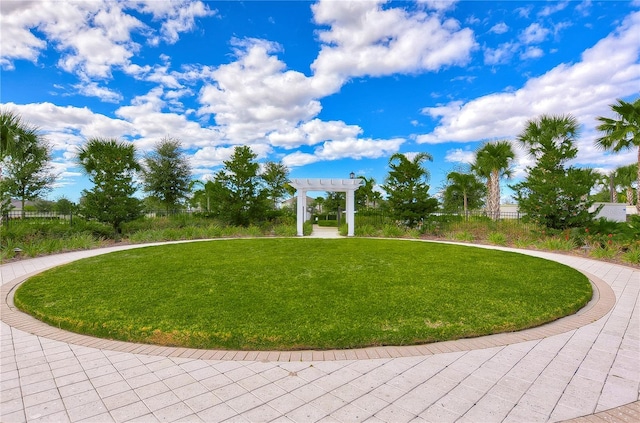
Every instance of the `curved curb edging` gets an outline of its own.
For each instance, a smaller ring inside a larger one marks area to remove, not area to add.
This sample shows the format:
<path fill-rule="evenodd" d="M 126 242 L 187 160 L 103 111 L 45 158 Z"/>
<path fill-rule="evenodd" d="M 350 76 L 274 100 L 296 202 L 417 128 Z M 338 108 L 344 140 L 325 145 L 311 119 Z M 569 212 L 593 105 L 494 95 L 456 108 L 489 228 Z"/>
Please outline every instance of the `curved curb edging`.
<path fill-rule="evenodd" d="M 110 340 L 72 333 L 48 325 L 18 310 L 13 303 L 13 295 L 17 287 L 27 279 L 46 270 L 42 269 L 9 281 L 1 286 L 0 316 L 2 321 L 15 328 L 34 335 L 81 346 L 155 356 L 176 357 L 209 360 L 266 361 L 324 361 L 370 359 L 418 356 L 496 347 L 540 339 L 574 330 L 594 322 L 606 315 L 615 306 L 616 298 L 611 287 L 598 277 L 583 271 L 592 283 L 594 295 L 591 301 L 577 313 L 537 327 L 515 332 L 503 333 L 478 337 L 411 346 L 386 346 L 344 350 L 266 351 L 247 351 L 211 350 L 167 347 Z M 106 248 L 104 252 L 94 251 L 94 255 L 106 254 L 115 250 Z M 520 253 L 527 254 L 527 250 L 514 250 Z M 128 248 L 144 247 L 150 245 L 141 245 Z M 471 247 L 475 245 L 464 244 Z"/>

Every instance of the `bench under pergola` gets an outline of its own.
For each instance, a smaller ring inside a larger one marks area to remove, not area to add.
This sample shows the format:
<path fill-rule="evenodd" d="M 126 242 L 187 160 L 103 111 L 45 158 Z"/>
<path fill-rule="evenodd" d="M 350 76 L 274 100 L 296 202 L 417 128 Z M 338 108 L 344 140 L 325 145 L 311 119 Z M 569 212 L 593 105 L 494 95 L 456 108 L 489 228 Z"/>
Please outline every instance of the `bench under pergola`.
<path fill-rule="evenodd" d="M 354 236 L 355 208 L 354 192 L 360 187 L 363 182 L 361 178 L 341 179 L 309 178 L 298 178 L 290 180 L 290 185 L 294 187 L 297 191 L 297 236 L 303 236 L 303 225 L 305 220 L 307 204 L 306 205 L 307 196 L 307 192 L 312 191 L 346 192 L 346 207 L 348 231 L 348 236 Z"/>

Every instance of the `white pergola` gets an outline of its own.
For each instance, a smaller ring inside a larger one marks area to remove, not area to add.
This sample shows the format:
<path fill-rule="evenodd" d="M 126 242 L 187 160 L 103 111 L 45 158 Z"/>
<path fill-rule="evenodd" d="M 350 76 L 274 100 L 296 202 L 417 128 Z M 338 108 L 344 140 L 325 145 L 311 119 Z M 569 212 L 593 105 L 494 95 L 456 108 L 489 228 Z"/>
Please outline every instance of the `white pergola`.
<path fill-rule="evenodd" d="M 306 200 L 308 191 L 346 192 L 346 207 L 348 231 L 348 236 L 354 236 L 354 221 L 355 207 L 354 192 L 360 187 L 363 182 L 361 178 L 347 179 L 319 179 L 299 178 L 290 180 L 290 185 L 294 187 L 297 191 L 297 236 L 303 236 L 303 225 L 305 220 L 307 207 Z"/>

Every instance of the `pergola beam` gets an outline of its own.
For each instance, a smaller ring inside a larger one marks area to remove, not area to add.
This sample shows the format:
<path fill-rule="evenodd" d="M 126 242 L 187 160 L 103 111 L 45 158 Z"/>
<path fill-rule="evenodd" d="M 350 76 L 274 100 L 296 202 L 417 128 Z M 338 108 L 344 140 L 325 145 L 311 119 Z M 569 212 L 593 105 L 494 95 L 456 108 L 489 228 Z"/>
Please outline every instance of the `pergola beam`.
<path fill-rule="evenodd" d="M 360 187 L 363 182 L 360 178 L 348 179 L 299 178 L 290 180 L 290 185 L 294 187 L 297 191 L 297 236 L 304 236 L 303 231 L 303 226 L 306 215 L 306 195 L 308 191 L 346 192 L 346 196 L 348 235 L 350 237 L 354 236 L 355 214 L 355 191 Z"/>

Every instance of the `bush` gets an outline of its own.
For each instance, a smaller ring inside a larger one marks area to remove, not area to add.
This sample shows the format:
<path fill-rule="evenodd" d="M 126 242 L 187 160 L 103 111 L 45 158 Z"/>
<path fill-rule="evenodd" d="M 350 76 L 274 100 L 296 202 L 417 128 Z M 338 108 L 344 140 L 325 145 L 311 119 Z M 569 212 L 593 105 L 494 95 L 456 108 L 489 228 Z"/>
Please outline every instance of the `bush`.
<path fill-rule="evenodd" d="M 321 227 L 338 227 L 338 223 L 337 220 L 320 220 L 316 223 Z"/>
<path fill-rule="evenodd" d="M 496 245 L 506 245 L 507 243 L 506 237 L 503 233 L 497 232 L 493 232 L 489 234 L 488 239 L 489 242 Z"/>

